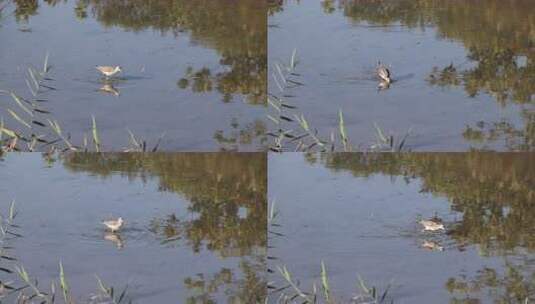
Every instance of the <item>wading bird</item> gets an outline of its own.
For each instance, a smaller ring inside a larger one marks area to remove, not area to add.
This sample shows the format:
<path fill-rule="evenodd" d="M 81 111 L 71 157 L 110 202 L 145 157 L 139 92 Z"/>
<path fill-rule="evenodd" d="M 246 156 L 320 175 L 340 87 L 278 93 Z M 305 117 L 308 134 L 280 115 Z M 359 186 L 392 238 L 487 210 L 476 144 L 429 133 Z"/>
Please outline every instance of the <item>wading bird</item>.
<path fill-rule="evenodd" d="M 443 224 L 440 220 L 436 218 L 431 218 L 433 219 L 425 220 L 420 220 L 419 223 L 425 228 L 422 230 L 427 231 L 434 231 L 445 230 L 445 228 Z"/>
<path fill-rule="evenodd" d="M 116 74 L 120 72 L 122 72 L 122 70 L 120 66 L 96 66 L 96 69 L 101 72 L 101 73 L 107 77 L 111 77 Z"/>
<path fill-rule="evenodd" d="M 124 222 L 121 216 L 117 220 L 113 220 L 103 221 L 102 224 L 106 226 L 112 233 L 117 231 L 120 229 Z"/>
<path fill-rule="evenodd" d="M 380 78 L 382 84 L 383 83 L 389 84 L 392 82 L 390 70 L 378 61 L 376 71 L 378 77 Z"/>

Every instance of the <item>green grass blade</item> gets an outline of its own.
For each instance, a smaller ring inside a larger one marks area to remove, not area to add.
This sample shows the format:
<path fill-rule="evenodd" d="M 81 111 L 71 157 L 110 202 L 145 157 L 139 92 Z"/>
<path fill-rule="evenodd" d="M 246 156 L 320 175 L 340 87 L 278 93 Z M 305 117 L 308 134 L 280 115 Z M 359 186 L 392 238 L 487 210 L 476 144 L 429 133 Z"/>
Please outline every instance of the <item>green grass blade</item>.
<path fill-rule="evenodd" d="M 290 63 L 290 67 L 292 70 L 295 69 L 297 63 L 296 59 L 297 49 L 294 48 L 294 49 L 291 56 Z"/>
<path fill-rule="evenodd" d="M 97 128 L 96 121 L 95 117 L 92 114 L 92 131 L 95 148 L 96 152 L 100 152 L 100 141 Z"/>
<path fill-rule="evenodd" d="M 31 125 L 27 122 L 18 116 L 15 112 L 10 109 L 7 109 L 8 112 L 12 117 L 25 126 L 30 129 L 32 129 Z"/>
<path fill-rule="evenodd" d="M 343 145 L 346 152 L 348 151 L 347 145 L 348 143 L 348 138 L 346 132 L 345 124 L 344 122 L 343 113 L 341 109 L 339 111 L 339 130 Z"/>
<path fill-rule="evenodd" d="M 45 58 L 43 66 L 43 74 L 47 73 L 50 69 L 49 65 L 48 64 L 49 56 L 49 52 L 47 52 L 45 56 Z"/>
<path fill-rule="evenodd" d="M 21 100 L 16 94 L 12 93 L 11 94 L 12 98 L 13 98 L 20 108 L 27 113 L 32 117 L 34 116 L 33 112 L 24 105 Z"/>
<path fill-rule="evenodd" d="M 330 303 L 330 290 L 327 273 L 325 265 L 323 261 L 321 263 L 321 274 L 322 286 L 324 294 L 325 299 L 327 303 Z"/>
<path fill-rule="evenodd" d="M 15 200 L 13 200 L 10 205 L 9 212 L 9 220 L 12 221 L 13 221 L 16 215 L 15 206 Z"/>
<path fill-rule="evenodd" d="M 95 276 L 97 280 L 98 285 L 100 289 L 103 293 L 108 294 L 108 290 L 104 284 L 103 283 L 101 279 L 96 275 Z"/>
<path fill-rule="evenodd" d="M 2 134 L 6 134 L 9 137 L 14 138 L 19 137 L 15 132 L 11 130 L 4 127 L 3 128 L 3 123 L 2 121 L 2 126 L 0 126 L 0 141 L 2 138 Z"/>
<path fill-rule="evenodd" d="M 65 275 L 63 267 L 61 262 L 59 263 L 60 273 L 60 286 L 63 292 L 65 303 L 71 303 L 69 299 L 69 288 Z"/>

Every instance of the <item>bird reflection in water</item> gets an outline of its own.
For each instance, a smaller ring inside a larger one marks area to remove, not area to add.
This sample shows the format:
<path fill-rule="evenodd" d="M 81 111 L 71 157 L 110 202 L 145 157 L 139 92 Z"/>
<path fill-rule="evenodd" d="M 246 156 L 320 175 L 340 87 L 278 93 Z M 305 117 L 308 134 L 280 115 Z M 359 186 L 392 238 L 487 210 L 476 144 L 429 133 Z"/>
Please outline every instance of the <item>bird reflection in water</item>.
<path fill-rule="evenodd" d="M 103 93 L 113 95 L 118 97 L 120 95 L 120 91 L 110 83 L 104 83 L 103 86 L 98 89 L 98 91 Z"/>
<path fill-rule="evenodd" d="M 115 244 L 118 249 L 122 249 L 124 246 L 124 242 L 120 234 L 111 232 L 105 232 L 104 237 L 104 239 L 111 242 Z"/>
<path fill-rule="evenodd" d="M 444 248 L 438 242 L 430 240 L 424 240 L 421 245 L 421 248 L 426 249 L 430 251 L 444 251 Z"/>

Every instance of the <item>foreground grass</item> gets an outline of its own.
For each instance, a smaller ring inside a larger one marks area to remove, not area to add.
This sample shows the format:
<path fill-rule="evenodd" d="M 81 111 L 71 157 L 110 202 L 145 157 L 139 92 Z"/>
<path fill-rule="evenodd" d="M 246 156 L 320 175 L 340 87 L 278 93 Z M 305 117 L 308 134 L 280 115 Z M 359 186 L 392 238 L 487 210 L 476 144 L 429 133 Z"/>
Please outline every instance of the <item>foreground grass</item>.
<path fill-rule="evenodd" d="M 287 284 L 278 288 L 271 295 L 277 298 L 277 303 L 284 304 L 302 303 L 317 304 L 329 304 L 348 303 L 347 300 L 338 300 L 336 295 L 332 292 L 326 266 L 323 261 L 321 263 L 320 282 L 314 282 L 311 287 L 311 290 L 306 291 L 300 286 L 298 281 L 293 276 L 286 266 L 278 266 L 277 271 Z M 362 278 L 358 278 L 356 294 L 348 301 L 353 304 L 393 304 L 394 300 L 389 296 L 390 284 L 382 292 L 376 287 L 367 285 Z"/>
<path fill-rule="evenodd" d="M 382 291 L 374 286 L 370 286 L 359 276 L 356 284 L 357 288 L 353 296 L 349 301 L 344 301 L 339 299 L 338 295 L 333 293 L 325 263 L 321 260 L 320 274 L 320 278 L 319 282 L 313 282 L 311 286 L 303 288 L 286 265 L 278 265 L 273 269 L 268 267 L 268 273 L 272 273 L 278 281 L 282 281 L 281 286 L 277 286 L 276 282 L 269 282 L 267 287 L 269 291 L 268 298 L 270 299 L 270 303 L 274 301 L 279 304 L 340 304 L 344 303 L 361 304 L 391 304 L 395 303 L 389 293 L 390 289 L 390 284 Z M 270 239 L 284 236 L 278 229 L 281 225 L 277 223 L 277 218 L 279 214 L 275 206 L 275 201 L 271 201 L 268 214 L 268 235 Z M 268 260 L 276 261 L 279 259 L 274 256 L 268 256 Z"/>

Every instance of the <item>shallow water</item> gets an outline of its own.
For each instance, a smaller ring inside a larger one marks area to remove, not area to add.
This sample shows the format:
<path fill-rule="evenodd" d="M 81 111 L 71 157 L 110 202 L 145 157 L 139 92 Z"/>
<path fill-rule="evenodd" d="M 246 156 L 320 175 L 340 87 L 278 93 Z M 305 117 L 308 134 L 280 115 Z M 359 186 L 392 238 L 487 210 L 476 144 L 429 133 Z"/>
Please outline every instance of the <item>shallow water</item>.
<path fill-rule="evenodd" d="M 59 277 L 58 262 L 62 262 L 73 295 L 82 302 L 98 290 L 95 274 L 118 291 L 128 284 L 128 296 L 136 303 L 162 303 L 212 300 L 227 303 L 250 303 L 265 294 L 266 215 L 266 156 L 259 154 L 158 154 L 148 155 L 134 154 L 72 155 L 49 165 L 38 153 L 32 154 L 9 154 L 0 163 L 0 192 L 2 196 L 1 211 L 5 216 L 11 199 L 16 200 L 18 232 L 24 236 L 7 242 L 15 248 L 10 252 L 44 288 Z M 121 215 L 126 221 L 124 228 L 117 234 L 107 233 L 100 221 Z M 14 274 L 8 277 L 2 272 L 2 282 L 11 281 L 20 284 Z"/>
<path fill-rule="evenodd" d="M 349 137 L 354 144 L 369 144 L 375 140 L 374 123 L 400 138 L 411 129 L 408 144 L 413 151 L 465 151 L 470 148 L 505 150 L 533 150 L 534 99 L 535 89 L 534 72 L 535 44 L 533 16 L 535 8 L 530 1 L 502 1 L 496 0 L 470 1 L 400 0 L 390 1 L 328 0 L 324 1 L 287 1 L 273 9 L 268 19 L 269 29 L 268 37 L 270 74 L 277 71 L 272 67 L 276 63 L 287 63 L 293 50 L 297 50 L 298 63 L 294 79 L 305 85 L 288 90 L 283 94 L 296 96 L 286 100 L 297 107 L 297 112 L 304 114 L 312 126 L 323 132 L 324 138 L 338 128 L 338 110 L 342 109 Z M 378 60 L 390 68 L 394 81 L 388 89 L 379 91 L 374 69 Z M 282 96 L 270 75 L 269 91 Z"/>
<path fill-rule="evenodd" d="M 362 292 L 358 289 L 358 275 L 370 286 L 377 286 L 381 292 L 390 284 L 389 296 L 397 303 L 469 303 L 468 299 L 485 303 L 518 303 L 533 298 L 535 259 L 534 219 L 535 205 L 535 157 L 527 154 L 416 154 L 409 155 L 386 154 L 366 157 L 360 154 L 304 155 L 298 154 L 269 155 L 269 197 L 276 198 L 275 208 L 279 213 L 270 230 L 283 235 L 270 234 L 268 256 L 276 258 L 268 266 L 277 271 L 268 278 L 277 287 L 286 286 L 276 267 L 285 265 L 304 291 L 312 291 L 312 282 L 321 287 L 320 273 L 322 260 L 326 265 L 331 292 L 343 304 Z M 423 232 L 417 221 L 420 217 L 429 218 L 434 216 L 442 218 L 447 231 L 437 233 Z M 435 245 L 434 250 L 422 247 L 425 241 Z M 271 302 L 276 303 L 280 293 L 270 294 Z M 292 291 L 288 288 L 284 293 L 292 295 Z"/>
<path fill-rule="evenodd" d="M 120 150 L 129 144 L 127 128 L 153 146 L 161 134 L 165 132 L 160 149 L 176 151 L 217 151 L 221 149 L 261 150 L 264 125 L 267 59 L 266 50 L 267 36 L 265 4 L 253 0 L 158 1 L 150 4 L 145 1 L 16 1 L 4 8 L 0 23 L 0 65 L 0 89 L 12 90 L 29 99 L 31 95 L 25 82 L 28 66 L 42 67 L 47 51 L 52 69 L 48 75 L 55 80 L 47 83 L 58 91 L 43 90 L 39 97 L 49 101 L 40 105 L 51 113 L 40 118 L 46 125 L 46 119 L 53 118 L 58 120 L 65 131 L 70 133 L 75 143 L 81 145 L 84 133 L 89 135 L 91 128 L 91 115 L 95 115 L 105 150 Z M 121 65 L 124 71 L 112 80 L 103 79 L 94 67 L 97 65 Z M 8 126 L 19 126 L 6 111 L 6 108 L 20 110 L 7 95 L 0 99 L 1 110 Z M 35 126 L 37 132 L 46 132 L 42 128 Z"/>

